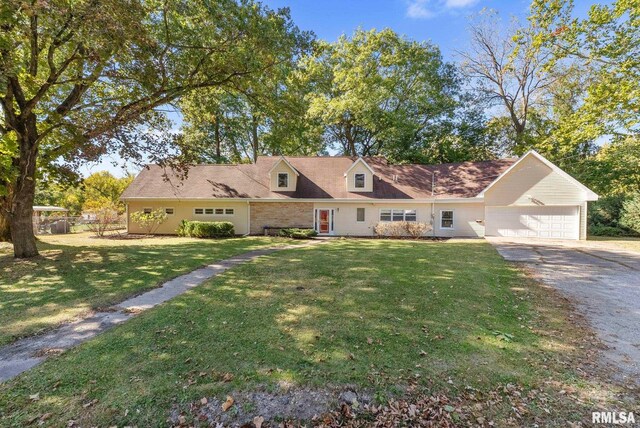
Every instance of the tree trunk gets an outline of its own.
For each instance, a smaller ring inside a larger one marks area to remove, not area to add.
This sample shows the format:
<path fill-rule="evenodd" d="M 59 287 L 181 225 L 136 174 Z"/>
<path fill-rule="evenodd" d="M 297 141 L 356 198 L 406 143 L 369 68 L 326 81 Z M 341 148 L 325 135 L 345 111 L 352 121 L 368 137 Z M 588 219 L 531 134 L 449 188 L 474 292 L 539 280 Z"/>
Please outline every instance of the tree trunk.
<path fill-rule="evenodd" d="M 38 138 L 35 115 L 31 114 L 24 121 L 19 133 L 20 157 L 14 160 L 14 165 L 18 172 L 9 200 L 9 217 L 12 241 L 14 246 L 14 257 L 19 258 L 25 258 L 37 256 L 38 252 L 32 223 L 33 205 L 35 194 L 35 179 L 38 148 Z"/>
<path fill-rule="evenodd" d="M 214 132 L 216 148 L 216 162 L 221 162 L 221 148 L 220 131 L 220 127 L 219 116 L 216 116 L 215 121 L 215 125 Z"/>
<path fill-rule="evenodd" d="M 255 163 L 257 162 L 257 158 L 259 154 L 259 150 L 258 127 L 258 121 L 256 117 L 252 115 L 252 140 L 253 158 L 253 162 Z"/>

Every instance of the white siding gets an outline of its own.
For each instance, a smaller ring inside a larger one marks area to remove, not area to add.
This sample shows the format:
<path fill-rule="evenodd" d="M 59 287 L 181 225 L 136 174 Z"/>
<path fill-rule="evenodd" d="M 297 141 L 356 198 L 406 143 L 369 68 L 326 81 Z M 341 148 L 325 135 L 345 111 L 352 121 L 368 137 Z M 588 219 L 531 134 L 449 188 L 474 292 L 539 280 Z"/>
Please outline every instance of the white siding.
<path fill-rule="evenodd" d="M 485 193 L 484 197 L 486 206 L 535 205 L 581 205 L 587 198 L 586 192 L 533 156 L 529 156 L 520 163 L 497 182 Z"/>
<path fill-rule="evenodd" d="M 374 226 L 380 221 L 380 209 L 415 209 L 418 222 L 431 223 L 432 203 L 377 203 L 369 202 L 355 203 L 323 202 L 314 204 L 315 209 L 321 208 L 334 209 L 334 234 L 341 236 L 374 236 Z M 435 203 L 435 235 L 442 237 L 484 237 L 484 227 L 482 223 L 484 216 L 484 205 L 480 203 L 449 203 L 445 204 Z M 454 229 L 440 229 L 440 219 L 439 214 L 441 210 L 454 210 Z M 365 222 L 357 222 L 357 208 L 365 208 Z M 433 232 L 429 232 L 427 236 L 433 236 Z"/>

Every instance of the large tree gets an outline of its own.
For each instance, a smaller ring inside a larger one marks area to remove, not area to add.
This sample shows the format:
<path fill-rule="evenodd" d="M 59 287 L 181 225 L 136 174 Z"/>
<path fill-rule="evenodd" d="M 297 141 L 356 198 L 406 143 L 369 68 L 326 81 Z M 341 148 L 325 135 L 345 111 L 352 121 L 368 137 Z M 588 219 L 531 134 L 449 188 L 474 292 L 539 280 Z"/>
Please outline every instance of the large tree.
<path fill-rule="evenodd" d="M 545 108 L 549 87 L 558 79 L 558 74 L 550 73 L 543 68 L 551 54 L 534 42 L 537 29 L 531 26 L 523 26 L 514 20 L 506 26 L 495 11 L 485 10 L 469 23 L 470 45 L 468 50 L 459 52 L 462 62 L 462 70 L 472 84 L 490 105 L 501 107 L 506 114 L 513 138 L 513 144 L 517 146 L 526 145 L 528 127 L 532 110 Z"/>
<path fill-rule="evenodd" d="M 341 36 L 335 43 L 322 42 L 317 44 L 314 54 L 303 59 L 298 75 L 311 89 L 307 96 L 309 107 L 307 114 L 308 119 L 323 126 L 326 143 L 348 155 L 386 155 L 395 160 L 411 160 L 404 155 L 416 154 L 426 147 L 423 143 L 425 136 L 441 134 L 443 123 L 451 123 L 459 106 L 459 80 L 454 66 L 443 61 L 439 48 L 429 43 L 412 41 L 404 38 L 389 29 L 379 31 L 357 30 L 352 37 Z"/>
<path fill-rule="evenodd" d="M 533 0 L 530 23 L 539 29 L 535 39 L 536 45 L 553 53 L 546 66 L 550 68 L 567 61 L 578 65 L 588 78 L 582 88 L 584 93 L 580 108 L 576 113 L 573 126 L 567 130 L 584 134 L 588 131 L 592 138 L 604 135 L 623 137 L 637 135 L 640 130 L 640 49 L 640 0 L 617 0 L 607 5 L 592 5 L 586 18 L 581 19 L 574 16 L 573 0 Z"/>
<path fill-rule="evenodd" d="M 16 258 L 38 255 L 31 220 L 37 170 L 64 160 L 93 159 L 109 151 L 139 157 L 144 148 L 156 148 L 150 156 L 153 161 L 172 151 L 157 145 L 167 143 L 152 132 L 140 132 L 141 126 L 154 123 L 158 116 L 157 109 L 195 90 L 216 87 L 243 87 L 243 82 L 270 69 L 289 57 L 305 36 L 294 27 L 286 10 L 273 12 L 249 0 L 186 1 L 172 0 L 51 0 L 47 1 L 5 0 L 0 5 L 0 104 L 2 111 L 0 122 L 0 226 L 9 225 Z"/>

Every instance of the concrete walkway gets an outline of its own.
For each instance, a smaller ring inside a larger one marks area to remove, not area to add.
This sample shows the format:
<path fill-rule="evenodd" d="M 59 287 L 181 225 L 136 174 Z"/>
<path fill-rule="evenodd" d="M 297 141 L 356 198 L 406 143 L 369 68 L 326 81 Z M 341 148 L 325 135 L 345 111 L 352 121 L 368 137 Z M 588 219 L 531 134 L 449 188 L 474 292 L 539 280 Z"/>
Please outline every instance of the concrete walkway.
<path fill-rule="evenodd" d="M 235 266 L 281 250 L 307 247 L 325 241 L 321 240 L 312 240 L 299 245 L 293 245 L 255 250 L 220 261 L 195 270 L 171 280 L 159 287 L 124 301 L 104 311 L 95 313 L 91 316 L 75 322 L 65 324 L 45 334 L 21 339 L 0 349 L 0 383 L 10 379 L 44 361 L 48 356 L 55 355 L 86 341 L 111 328 L 128 320 L 143 311 L 176 297 Z"/>
<path fill-rule="evenodd" d="M 603 354 L 605 361 L 620 368 L 618 378 L 623 381 L 630 380 L 640 385 L 640 253 L 603 245 L 599 242 L 493 238 L 487 238 L 506 260 L 525 263 L 531 272 L 544 283 L 557 289 L 570 299 L 575 304 L 578 311 L 584 315 L 607 348 Z"/>

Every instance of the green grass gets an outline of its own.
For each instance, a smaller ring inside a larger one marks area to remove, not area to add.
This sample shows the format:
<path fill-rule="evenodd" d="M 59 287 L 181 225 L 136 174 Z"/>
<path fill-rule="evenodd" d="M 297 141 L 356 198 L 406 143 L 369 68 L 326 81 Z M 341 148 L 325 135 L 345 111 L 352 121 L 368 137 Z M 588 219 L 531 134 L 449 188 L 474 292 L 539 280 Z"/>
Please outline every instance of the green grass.
<path fill-rule="evenodd" d="M 43 236 L 39 244 L 41 256 L 27 260 L 14 260 L 9 246 L 2 246 L 0 252 L 0 346 L 22 336 L 33 334 L 86 314 L 95 308 L 108 306 L 156 286 L 160 283 L 205 264 L 254 249 L 291 241 L 274 238 L 257 237 L 222 240 L 200 240 L 187 238 L 167 237 L 129 240 L 95 239 L 90 233 L 65 235 Z"/>
<path fill-rule="evenodd" d="M 634 237 L 607 237 L 595 236 L 591 236 L 587 239 L 595 241 L 605 242 L 624 249 L 640 252 L 640 238 Z"/>
<path fill-rule="evenodd" d="M 548 390 L 550 379 L 561 389 L 574 388 L 586 394 L 594 387 L 605 396 L 607 387 L 578 378 L 573 359 L 582 357 L 580 332 L 568 323 L 564 304 L 503 260 L 490 245 L 482 241 L 421 242 L 378 240 L 339 240 L 311 247 L 274 253 L 233 269 L 178 298 L 149 311 L 79 347 L 51 359 L 0 388 L 0 424 L 19 426 L 50 412 L 45 425 L 60 426 L 73 419 L 83 426 L 164 426 L 172 406 L 183 408 L 204 396 L 223 398 L 229 392 L 259 388 L 275 389 L 281 384 L 326 388 L 350 384 L 369 391 L 379 399 L 399 394 L 412 382 L 430 391 L 447 390 L 454 394 L 471 387 L 487 392 L 511 383 Z M 531 410 L 542 418 L 581 419 L 585 414 L 575 414 L 574 405 L 549 402 Z M 504 401 L 484 410 L 495 414 L 511 411 Z M 230 383 L 221 382 L 223 372 L 234 376 Z M 500 332 L 514 336 L 511 341 L 499 339 Z M 547 405 L 554 411 L 551 416 L 542 411 Z M 38 393 L 39 401 L 28 398 Z"/>

